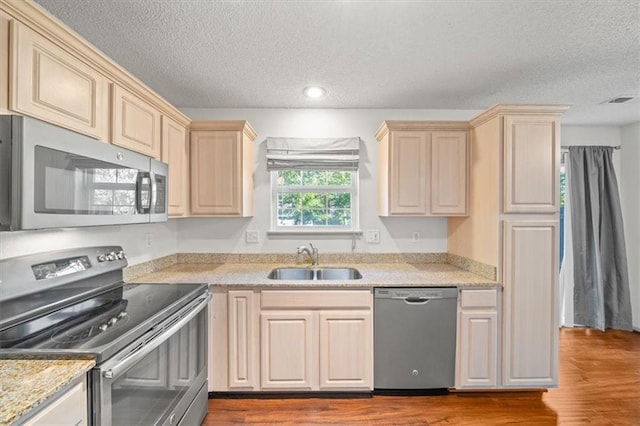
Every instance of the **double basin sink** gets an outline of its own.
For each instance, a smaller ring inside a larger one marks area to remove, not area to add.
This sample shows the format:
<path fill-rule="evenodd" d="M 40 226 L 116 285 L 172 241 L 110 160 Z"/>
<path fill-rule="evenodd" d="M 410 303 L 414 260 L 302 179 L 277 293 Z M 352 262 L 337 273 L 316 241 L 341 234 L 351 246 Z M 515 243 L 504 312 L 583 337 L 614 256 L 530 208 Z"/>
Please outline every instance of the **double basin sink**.
<path fill-rule="evenodd" d="M 281 280 L 355 280 L 362 278 L 361 272 L 353 268 L 323 268 L 321 267 L 315 268 L 285 267 L 283 268 L 277 268 L 272 270 L 267 277 L 268 279 Z"/>

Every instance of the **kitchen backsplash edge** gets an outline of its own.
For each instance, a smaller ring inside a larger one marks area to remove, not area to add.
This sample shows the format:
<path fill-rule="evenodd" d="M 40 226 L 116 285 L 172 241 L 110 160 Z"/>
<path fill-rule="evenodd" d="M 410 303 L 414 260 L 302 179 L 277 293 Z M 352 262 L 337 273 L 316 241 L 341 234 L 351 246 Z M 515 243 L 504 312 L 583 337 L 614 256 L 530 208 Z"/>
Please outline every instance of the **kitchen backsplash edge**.
<path fill-rule="evenodd" d="M 466 271 L 470 272 L 488 279 L 495 281 L 497 280 L 497 267 L 479 262 L 474 260 L 457 255 L 449 253 L 447 255 L 447 263 L 448 263 Z"/>

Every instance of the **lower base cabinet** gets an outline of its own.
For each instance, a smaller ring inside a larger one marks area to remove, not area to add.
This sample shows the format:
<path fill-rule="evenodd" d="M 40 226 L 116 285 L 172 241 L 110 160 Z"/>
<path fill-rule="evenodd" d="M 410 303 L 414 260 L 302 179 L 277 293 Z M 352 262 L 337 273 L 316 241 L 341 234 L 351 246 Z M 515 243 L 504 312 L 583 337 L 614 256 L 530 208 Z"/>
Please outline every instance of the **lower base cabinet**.
<path fill-rule="evenodd" d="M 372 334 L 372 293 L 368 290 L 268 290 L 260 291 L 232 290 L 214 294 L 212 310 L 216 310 L 210 330 L 210 391 L 219 392 L 285 391 L 371 391 L 372 385 Z"/>
<path fill-rule="evenodd" d="M 23 425 L 57 425 L 59 424 L 83 426 L 88 425 L 87 394 L 86 380 L 85 376 L 69 385 L 63 393 L 45 406 L 23 423 Z"/>
<path fill-rule="evenodd" d="M 497 387 L 497 357 L 498 339 L 497 289 L 487 289 L 469 290 L 463 289 L 460 294 L 458 310 L 458 323 L 456 365 L 456 389 L 493 388 Z"/>

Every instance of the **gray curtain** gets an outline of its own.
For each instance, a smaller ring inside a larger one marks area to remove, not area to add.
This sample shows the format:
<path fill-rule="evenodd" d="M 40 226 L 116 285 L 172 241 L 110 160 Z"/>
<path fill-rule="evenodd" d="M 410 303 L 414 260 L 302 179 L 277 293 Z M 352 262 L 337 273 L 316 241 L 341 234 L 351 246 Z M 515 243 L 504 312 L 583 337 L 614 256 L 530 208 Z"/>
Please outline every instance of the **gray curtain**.
<path fill-rule="evenodd" d="M 632 320 L 627 262 L 621 208 L 617 181 L 612 161 L 613 147 L 593 146 L 569 146 L 570 176 L 569 187 L 572 209 L 572 235 L 574 262 L 574 320 L 575 324 L 604 330 L 608 328 L 627 330 L 632 330 Z"/>

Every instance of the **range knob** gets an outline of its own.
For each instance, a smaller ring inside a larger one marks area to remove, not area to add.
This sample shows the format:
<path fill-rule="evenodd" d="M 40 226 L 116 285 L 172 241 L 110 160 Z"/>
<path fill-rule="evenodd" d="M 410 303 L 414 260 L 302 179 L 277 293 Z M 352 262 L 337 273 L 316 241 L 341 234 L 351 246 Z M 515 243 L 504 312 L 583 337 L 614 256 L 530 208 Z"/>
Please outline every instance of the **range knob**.
<path fill-rule="evenodd" d="M 121 250 L 116 253 L 116 255 L 117 259 L 121 259 L 120 260 L 125 258 L 126 257 L 124 252 L 125 251 Z"/>
<path fill-rule="evenodd" d="M 118 319 L 120 319 L 125 317 L 129 314 L 125 311 L 121 311 L 117 316 Z"/>
<path fill-rule="evenodd" d="M 99 328 L 99 330 L 103 331 L 107 330 L 108 326 L 106 323 L 101 324 L 98 328 Z"/>
<path fill-rule="evenodd" d="M 108 326 L 113 326 L 118 320 L 118 318 L 117 317 L 114 317 L 110 318 L 107 322 Z"/>
<path fill-rule="evenodd" d="M 97 258 L 98 262 L 103 262 L 107 261 L 107 256 L 103 254 L 104 255 L 99 255 Z"/>

